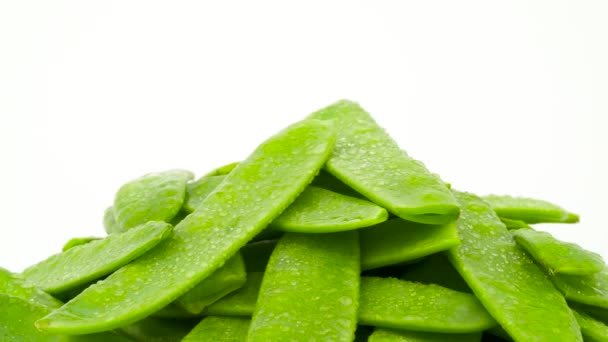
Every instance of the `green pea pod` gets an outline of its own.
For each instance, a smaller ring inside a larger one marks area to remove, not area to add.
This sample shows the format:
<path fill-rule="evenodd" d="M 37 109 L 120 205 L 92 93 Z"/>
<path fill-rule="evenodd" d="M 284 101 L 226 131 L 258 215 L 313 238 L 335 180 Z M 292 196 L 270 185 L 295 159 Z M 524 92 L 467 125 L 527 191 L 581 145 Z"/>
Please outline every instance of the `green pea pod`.
<path fill-rule="evenodd" d="M 104 211 L 103 222 L 104 228 L 107 234 L 122 233 L 126 230 L 116 221 L 113 207 L 109 207 Z"/>
<path fill-rule="evenodd" d="M 608 309 L 608 267 L 606 267 L 601 271 L 591 275 L 582 276 L 562 274 L 556 274 L 550 277 L 555 285 L 564 295 L 569 301 L 595 306 L 606 309 Z"/>
<path fill-rule="evenodd" d="M 374 225 L 387 220 L 388 214 L 385 209 L 365 200 L 340 194 L 314 186 L 309 186 L 296 200 L 293 204 L 284 211 L 271 225 L 272 229 L 288 232 L 317 233 L 329 233 L 357 229 Z"/>
<path fill-rule="evenodd" d="M 506 228 L 510 230 L 525 229 L 531 229 L 531 226 L 526 223 L 526 222 L 519 220 L 510 219 L 501 217 L 499 217 L 502 223 L 505 224 Z"/>
<path fill-rule="evenodd" d="M 168 223 L 151 221 L 122 234 L 113 234 L 104 239 L 91 242 L 68 250 L 62 253 L 54 255 L 43 261 L 24 270 L 23 275 L 28 281 L 51 293 L 60 293 L 80 286 L 102 277 L 116 270 L 142 255 L 170 236 L 172 232 L 172 228 Z"/>
<path fill-rule="evenodd" d="M 194 177 L 191 172 L 183 170 L 172 170 L 164 172 L 148 174 L 125 184 L 119 189 L 115 196 L 113 208 L 115 218 L 118 225 L 127 230 L 150 221 L 160 221 L 169 222 L 180 210 L 184 201 L 186 193 L 186 183 Z"/>
<path fill-rule="evenodd" d="M 586 314 L 582 312 L 578 312 L 577 310 L 573 310 L 573 313 L 577 321 L 580 326 L 582 334 L 584 338 L 585 342 L 603 342 L 608 341 L 608 326 L 603 323 L 598 321 Z"/>
<path fill-rule="evenodd" d="M 532 198 L 492 195 L 482 197 L 494 210 L 499 217 L 509 219 L 523 221 L 528 224 L 543 223 L 574 223 L 579 222 L 579 216 L 564 209 L 556 205 L 546 201 Z"/>
<path fill-rule="evenodd" d="M 63 246 L 62 251 L 64 252 L 74 247 L 84 245 L 90 242 L 102 239 L 103 238 L 93 237 L 83 237 L 79 238 L 73 238 L 71 239 Z"/>
<path fill-rule="evenodd" d="M 27 283 L 22 276 L 12 273 L 0 267 L 0 294 L 2 294 L 23 299 L 50 308 L 57 308 L 61 306 L 62 302 L 58 300 L 43 290 L 31 284 Z"/>
<path fill-rule="evenodd" d="M 471 194 L 454 192 L 461 205 L 461 215 L 456 225 L 462 244 L 448 251 L 449 260 L 488 311 L 500 324 L 515 341 L 542 341 L 553 342 L 566 341 L 570 342 L 582 341 L 579 328 L 563 297 L 552 285 L 543 272 L 515 242 L 511 235 L 490 207 L 480 198 Z"/>
<path fill-rule="evenodd" d="M 187 193 L 188 195 L 183 207 L 182 210 L 189 213 L 193 212 L 204 200 L 213 190 L 215 190 L 224 179 L 226 177 L 223 175 L 216 176 L 206 176 L 194 181 L 187 184 Z"/>
<path fill-rule="evenodd" d="M 412 265 L 405 270 L 400 279 L 427 284 L 435 284 L 457 291 L 468 293 L 472 292 L 460 275 L 448 261 L 444 254 L 440 253 L 429 256 L 418 263 Z"/>
<path fill-rule="evenodd" d="M 224 297 L 204 309 L 203 314 L 213 316 L 213 315 L 222 316 L 241 316 L 250 317 L 253 313 L 258 296 L 263 276 L 263 272 L 249 272 L 247 275 L 247 280 L 243 287 Z"/>
<path fill-rule="evenodd" d="M 447 341 L 454 342 L 477 342 L 481 341 L 482 333 L 464 334 L 442 334 L 422 332 L 418 332 L 398 330 L 382 328 L 376 328 L 368 340 L 370 342 L 443 342 Z"/>
<path fill-rule="evenodd" d="M 107 330 L 130 324 L 154 313 L 178 298 L 217 269 L 280 214 L 304 189 L 312 180 L 330 154 L 335 138 L 333 127 L 317 120 L 305 120 L 291 126 L 271 138 L 258 147 L 249 158 L 232 171 L 217 189 L 209 195 L 199 207 L 176 226 L 172 237 L 145 255 L 110 275 L 107 279 L 88 288 L 61 308 L 37 322 L 39 329 L 61 333 L 80 334 Z"/>
<path fill-rule="evenodd" d="M 180 320 L 155 318 L 156 317 L 149 317 L 120 329 L 121 332 L 132 339 L 139 342 L 179 342 L 192 330 L 198 319 L 190 320 L 182 319 Z"/>
<path fill-rule="evenodd" d="M 247 342 L 247 334 L 251 321 L 249 318 L 233 317 L 219 317 L 209 316 L 202 320 L 181 342 Z"/>
<path fill-rule="evenodd" d="M 287 340 L 298 341 L 307 340 L 330 341 L 353 341 L 356 328 L 359 287 L 360 260 L 357 230 L 337 233 L 316 234 L 286 233 L 277 245 L 271 257 L 262 282 L 247 341 L 283 341 Z"/>
<path fill-rule="evenodd" d="M 241 254 L 239 253 L 229 259 L 224 265 L 202 281 L 191 290 L 177 299 L 177 304 L 190 313 L 197 314 L 201 312 L 204 308 L 230 293 L 242 287 L 246 281 L 246 273 L 244 263 Z"/>
<path fill-rule="evenodd" d="M 529 229 L 523 229 L 511 232 L 517 243 L 521 246 L 540 264 L 551 274 L 557 274 L 587 275 L 596 273 L 600 271 L 605 267 L 604 262 L 601 256 L 595 253 L 585 250 L 576 244 L 564 242 L 556 239 L 548 233 Z"/>
<path fill-rule="evenodd" d="M 241 251 L 246 267 L 246 272 L 263 272 L 266 268 L 269 259 L 275 247 L 278 240 L 262 240 L 264 241 L 259 241 L 248 244 L 241 249 Z"/>
<path fill-rule="evenodd" d="M 237 167 L 240 162 L 232 162 L 234 163 L 227 164 L 217 168 L 204 175 L 204 177 L 213 176 L 217 176 L 228 175 L 233 170 Z"/>
<path fill-rule="evenodd" d="M 310 115 L 314 118 L 335 121 L 337 132 L 336 146 L 325 168 L 337 178 L 372 201 L 387 209 L 394 214 L 409 221 L 431 224 L 440 224 L 454 221 L 459 216 L 459 208 L 455 199 L 445 184 L 435 175 L 429 172 L 423 164 L 409 157 L 359 105 L 349 101 L 341 101 Z"/>
<path fill-rule="evenodd" d="M 359 324 L 415 331 L 421 331 L 443 333 L 463 333 L 480 332 L 498 325 L 488 313 L 479 301 L 472 294 L 462 293 L 436 285 L 420 284 L 393 278 L 361 277 L 360 309 L 358 314 Z"/>
<path fill-rule="evenodd" d="M 367 270 L 406 262 L 449 249 L 460 244 L 456 229 L 453 223 L 438 225 L 430 225 L 417 223 L 400 219 L 393 219 L 375 226 L 361 230 L 361 266 L 363 270 Z"/>

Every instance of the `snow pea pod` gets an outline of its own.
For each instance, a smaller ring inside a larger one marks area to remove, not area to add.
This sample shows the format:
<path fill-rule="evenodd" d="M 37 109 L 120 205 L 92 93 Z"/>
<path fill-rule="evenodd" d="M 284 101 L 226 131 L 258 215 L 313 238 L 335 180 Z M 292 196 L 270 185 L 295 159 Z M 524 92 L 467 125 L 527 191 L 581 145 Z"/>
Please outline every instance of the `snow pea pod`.
<path fill-rule="evenodd" d="M 271 257 L 264 275 L 249 332 L 248 341 L 282 341 L 286 340 L 353 341 L 356 328 L 359 287 L 360 259 L 357 230 L 337 233 L 318 234 L 286 233 L 277 245 Z"/>
<path fill-rule="evenodd" d="M 148 174 L 124 184 L 118 191 L 115 196 L 113 208 L 116 224 L 126 230 L 132 228 L 150 221 L 159 221 L 170 222 L 173 217 L 178 213 L 184 201 L 186 192 L 186 183 L 194 177 L 191 172 L 183 170 L 172 170 L 163 172 Z"/>
<path fill-rule="evenodd" d="M 246 281 L 246 275 L 244 263 L 241 254 L 238 253 L 232 257 L 220 268 L 202 281 L 191 290 L 176 300 L 177 304 L 187 311 L 194 314 L 198 314 L 207 306 L 215 302 L 226 295 L 242 287 Z"/>
<path fill-rule="evenodd" d="M 0 267 L 0 294 L 4 294 L 13 297 L 19 298 L 42 305 L 49 308 L 59 308 L 63 303 L 41 289 L 25 281 L 22 276 L 12 273 Z"/>
<path fill-rule="evenodd" d="M 430 225 L 407 221 L 397 218 L 385 222 L 378 225 L 361 230 L 361 254 L 362 258 L 361 265 L 362 269 L 366 270 L 411 261 L 429 255 L 452 248 L 460 243 L 453 223 L 437 225 Z"/>
<path fill-rule="evenodd" d="M 336 121 L 337 133 L 336 147 L 326 165 L 326 170 L 346 184 L 372 201 L 387 209 L 394 214 L 404 219 L 421 223 L 436 224 L 452 222 L 458 217 L 459 209 L 457 203 L 447 187 L 436 175 L 429 172 L 422 163 L 409 157 L 383 129 L 356 103 L 344 100 L 312 114 L 313 118 Z"/>
<path fill-rule="evenodd" d="M 188 213 L 193 212 L 204 200 L 212 191 L 216 189 L 219 184 L 224 180 L 225 176 L 223 175 L 219 175 L 217 176 L 208 176 L 202 177 L 195 181 L 191 182 L 187 184 L 187 193 L 188 195 L 183 207 L 182 210 Z"/>
<path fill-rule="evenodd" d="M 203 314 L 207 315 L 228 316 L 243 316 L 250 317 L 253 313 L 258 296 L 263 276 L 263 272 L 249 272 L 247 275 L 247 280 L 243 287 L 220 299 L 203 310 Z"/>
<path fill-rule="evenodd" d="M 203 319 L 181 342 L 247 342 L 247 334 L 251 321 L 249 318 L 233 317 L 218 317 L 210 316 Z"/>
<path fill-rule="evenodd" d="M 529 229 L 524 229 L 511 232 L 517 243 L 521 246 L 540 264 L 551 274 L 561 273 L 559 274 L 587 275 L 596 273 L 600 271 L 605 267 L 604 262 L 601 256 L 595 253 L 585 250 L 576 244 L 564 242 L 556 239 L 548 233 Z"/>
<path fill-rule="evenodd" d="M 454 342 L 477 342 L 481 341 L 482 333 L 462 334 L 444 334 L 421 332 L 398 330 L 382 328 L 376 328 L 369 338 L 368 342 L 443 342 L 447 341 Z"/>
<path fill-rule="evenodd" d="M 152 221 L 121 234 L 113 234 L 104 239 L 90 242 L 86 244 L 72 248 L 59 254 L 54 255 L 43 261 L 24 270 L 23 275 L 28 281 L 51 293 L 58 293 L 66 291 L 95 280 L 116 270 L 142 255 L 170 236 L 172 232 L 172 228 L 168 223 Z"/>
<path fill-rule="evenodd" d="M 575 223 L 579 221 L 579 216 L 564 209 L 552 203 L 542 200 L 532 198 L 494 195 L 488 195 L 483 198 L 494 210 L 499 217 L 515 220 L 521 220 L 528 224 L 541 223 Z"/>
<path fill-rule="evenodd" d="M 421 284 L 392 278 L 362 277 L 361 282 L 360 304 L 358 316 L 359 324 L 415 331 L 421 331 L 441 333 L 465 333 L 480 332 L 498 325 L 473 294 L 459 292 L 436 285 Z"/>
<path fill-rule="evenodd" d="M 515 242 L 511 235 L 490 207 L 480 198 L 474 195 L 460 192 L 454 192 L 461 205 L 461 217 L 455 222 L 462 244 L 446 252 L 450 261 L 488 311 L 500 324 L 515 341 L 545 341 L 549 342 L 568 341 L 582 341 L 579 328 L 563 297 L 552 285 L 543 272 Z"/>
<path fill-rule="evenodd" d="M 202 204 L 175 227 L 173 236 L 153 250 L 117 271 L 104 280 L 88 288 L 61 308 L 37 322 L 37 326 L 44 330 L 75 334 L 107 330 L 133 323 L 161 309 L 182 295 L 218 268 L 281 213 L 304 189 L 312 180 L 330 154 L 335 138 L 333 127 L 327 123 L 316 120 L 304 120 L 287 128 L 260 145 L 251 155 L 228 175 L 217 189 L 208 196 Z"/>
<path fill-rule="evenodd" d="M 82 237 L 78 238 L 73 238 L 71 239 L 63 246 L 62 251 L 64 252 L 74 247 L 84 245 L 90 242 L 102 239 L 103 238 L 93 237 Z"/>
<path fill-rule="evenodd" d="M 523 229 L 529 229 L 532 227 L 525 222 L 520 220 L 518 220 L 511 219 L 500 217 L 499 217 L 501 221 L 504 225 L 505 224 L 506 228 L 510 230 Z"/>
<path fill-rule="evenodd" d="M 608 267 L 606 267 L 601 271 L 591 275 L 582 276 L 562 274 L 556 274 L 550 277 L 555 285 L 564 295 L 569 301 L 595 306 L 606 309 L 608 309 Z"/>
<path fill-rule="evenodd" d="M 582 334 L 584 338 L 585 342 L 604 342 L 608 341 L 608 327 L 603 323 L 598 321 L 586 314 L 573 309 L 573 313 L 581 329 Z"/>

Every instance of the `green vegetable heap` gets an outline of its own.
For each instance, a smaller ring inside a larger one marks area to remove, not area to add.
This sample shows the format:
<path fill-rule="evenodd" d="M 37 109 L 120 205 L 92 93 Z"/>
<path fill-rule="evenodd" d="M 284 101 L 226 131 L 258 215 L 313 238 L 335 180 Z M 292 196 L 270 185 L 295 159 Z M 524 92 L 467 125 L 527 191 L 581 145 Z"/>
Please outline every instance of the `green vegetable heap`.
<path fill-rule="evenodd" d="M 608 341 L 608 270 L 600 256 L 531 228 L 530 224 L 549 222 L 575 223 L 579 217 L 551 203 L 534 199 L 494 195 L 482 197 L 452 189 L 420 162 L 410 158 L 360 106 L 344 100 L 308 116 L 265 141 L 245 160 L 222 167 L 196 180 L 190 172 L 178 170 L 145 175 L 122 186 L 104 216 L 106 238 L 78 238 L 70 240 L 61 252 L 17 274 L 0 269 L 0 341 L 354 341 L 544 341 L 549 342 Z"/>

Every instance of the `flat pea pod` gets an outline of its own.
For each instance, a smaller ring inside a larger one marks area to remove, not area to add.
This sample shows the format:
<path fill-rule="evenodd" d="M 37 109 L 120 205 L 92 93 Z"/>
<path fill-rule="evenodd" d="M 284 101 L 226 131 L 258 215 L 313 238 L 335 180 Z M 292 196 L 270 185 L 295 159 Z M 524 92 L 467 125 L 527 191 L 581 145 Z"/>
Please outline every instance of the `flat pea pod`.
<path fill-rule="evenodd" d="M 498 325 L 474 295 L 451 290 L 437 285 L 421 284 L 392 278 L 362 277 L 361 282 L 360 305 L 358 316 L 359 324 L 415 331 L 421 331 L 441 333 L 465 333 L 480 332 Z"/>
<path fill-rule="evenodd" d="M 482 333 L 462 334 L 439 334 L 435 333 L 419 332 L 399 330 L 382 328 L 376 328 L 369 338 L 368 342 L 443 342 L 447 341 L 454 342 L 477 342 L 481 341 Z"/>
<path fill-rule="evenodd" d="M 2 294 L 23 299 L 27 301 L 36 303 L 49 308 L 59 308 L 63 303 L 38 287 L 26 282 L 24 278 L 0 267 L 0 294 Z"/>
<path fill-rule="evenodd" d="M 416 222 L 431 224 L 440 224 L 454 221 L 459 215 L 458 204 L 445 184 L 436 175 L 429 172 L 422 163 L 409 157 L 383 129 L 356 103 L 344 100 L 312 114 L 311 117 L 326 120 L 333 120 L 337 128 L 337 138 L 334 150 L 326 165 L 326 170 L 346 184 L 372 201 L 387 209 L 394 214 L 404 219 Z"/>
<path fill-rule="evenodd" d="M 84 245 L 90 242 L 102 239 L 103 238 L 95 237 L 82 237 L 78 238 L 73 238 L 68 241 L 62 248 L 63 253 L 64 252 L 74 247 Z"/>
<path fill-rule="evenodd" d="M 606 309 L 608 309 L 608 267 L 606 267 L 601 271 L 591 275 L 582 276 L 562 274 L 556 274 L 550 277 L 555 285 L 564 295 L 569 301 L 595 306 Z"/>
<path fill-rule="evenodd" d="M 489 195 L 482 197 L 494 210 L 499 217 L 504 218 L 523 221 L 528 224 L 543 223 L 574 223 L 579 222 L 579 216 L 564 209 L 552 203 L 542 200 L 523 197 L 516 197 L 505 195 Z"/>
<path fill-rule="evenodd" d="M 573 309 L 573 313 L 581 329 L 581 332 L 584 338 L 585 342 L 604 342 L 608 341 L 608 327 L 603 323 L 598 321 L 586 314 Z"/>
<path fill-rule="evenodd" d="M 605 266 L 604 262 L 601 256 L 595 253 L 585 250 L 576 244 L 564 242 L 556 239 L 547 232 L 537 231 L 529 229 L 524 229 L 511 232 L 515 240 L 522 247 L 540 264 L 551 274 L 557 274 L 587 275 L 596 273 L 602 270 Z"/>
<path fill-rule="evenodd" d="M 171 303 L 213 272 L 272 221 L 305 189 L 328 158 L 335 139 L 333 127 L 327 123 L 316 120 L 304 120 L 287 128 L 260 145 L 247 160 L 239 164 L 193 213 L 189 215 L 175 227 L 173 236 L 153 250 L 117 271 L 104 280 L 88 288 L 61 308 L 37 322 L 39 329 L 61 333 L 80 334 L 107 330 L 130 324 L 150 315 Z"/>
<path fill-rule="evenodd" d="M 227 261 L 224 265 L 202 281 L 191 290 L 177 299 L 176 303 L 181 307 L 190 313 L 197 314 L 201 312 L 204 308 L 230 293 L 242 287 L 246 281 L 246 273 L 244 263 L 241 254 L 237 253 Z"/>
<path fill-rule="evenodd" d="M 151 221 L 121 234 L 113 234 L 104 239 L 90 242 L 86 244 L 72 248 L 59 254 L 54 255 L 43 261 L 24 270 L 23 275 L 28 281 L 40 287 L 50 293 L 61 293 L 100 278 L 118 269 L 147 252 L 171 235 L 173 229 L 168 223 Z"/>
<path fill-rule="evenodd" d="M 447 252 L 450 262 L 467 283 L 476 296 L 490 313 L 515 341 L 549 341 L 553 342 L 564 341 L 582 341 L 579 328 L 564 298 L 555 288 L 543 272 L 534 262 L 515 242 L 509 232 L 490 207 L 480 198 L 474 195 L 460 192 L 454 192 L 461 205 L 461 216 L 456 222 L 461 244 Z"/>
<path fill-rule="evenodd" d="M 104 211 L 103 220 L 104 230 L 105 230 L 107 234 L 121 233 L 125 231 L 125 230 L 117 221 L 114 213 L 114 209 L 113 207 L 109 207 Z"/>
<path fill-rule="evenodd" d="M 222 298 L 205 308 L 202 314 L 213 316 L 241 316 L 250 317 L 253 313 L 258 296 L 263 276 L 263 272 L 249 272 L 247 275 L 247 280 L 243 287 Z"/>
<path fill-rule="evenodd" d="M 426 258 L 419 262 L 408 267 L 402 275 L 400 279 L 427 284 L 435 284 L 457 291 L 468 293 L 472 292 L 460 275 L 449 262 L 443 253 L 437 253 Z"/>
<path fill-rule="evenodd" d="M 213 190 L 215 190 L 224 179 L 226 177 L 223 175 L 219 175 L 217 176 L 208 176 L 202 177 L 194 181 L 187 184 L 187 193 L 188 195 L 183 207 L 182 210 L 188 213 L 193 212 L 204 200 Z"/>
<path fill-rule="evenodd" d="M 118 191 L 115 196 L 113 207 L 114 214 L 117 224 L 124 229 L 127 230 L 150 221 L 159 221 L 170 222 L 173 217 L 179 212 L 183 204 L 186 193 L 186 183 L 194 177 L 191 172 L 183 170 L 171 170 L 163 172 L 148 174 L 124 184 Z"/>
<path fill-rule="evenodd" d="M 330 341 L 352 341 L 356 330 L 359 289 L 360 258 L 357 230 L 337 233 L 318 234 L 286 233 L 276 246 L 268 264 L 261 286 L 248 337 L 249 342 L 264 341 L 307 340 Z"/>
<path fill-rule="evenodd" d="M 210 316 L 203 319 L 181 342 L 247 342 L 247 334 L 251 321 L 249 318 L 233 317 L 226 317 Z"/>
<path fill-rule="evenodd" d="M 398 218 L 361 230 L 361 266 L 363 270 L 367 270 L 407 262 L 442 251 L 449 249 L 460 244 L 456 229 L 453 223 L 437 225 L 430 225 L 407 221 Z"/>
<path fill-rule="evenodd" d="M 501 223 L 505 224 L 506 228 L 510 230 L 525 229 L 531 229 L 531 226 L 526 223 L 526 222 L 519 220 L 512 219 L 500 217 Z"/>
<path fill-rule="evenodd" d="M 153 317 L 149 317 L 122 328 L 120 330 L 124 335 L 128 336 L 135 341 L 142 342 L 179 342 L 190 332 L 197 322 L 197 319 L 182 319 L 178 320 L 174 319 L 165 319 Z"/>

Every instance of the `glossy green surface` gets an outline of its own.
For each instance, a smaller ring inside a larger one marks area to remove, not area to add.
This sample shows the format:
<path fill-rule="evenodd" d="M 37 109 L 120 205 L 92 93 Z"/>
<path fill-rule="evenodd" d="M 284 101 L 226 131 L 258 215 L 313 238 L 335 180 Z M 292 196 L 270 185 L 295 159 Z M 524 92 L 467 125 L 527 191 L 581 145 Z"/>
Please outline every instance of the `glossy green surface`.
<path fill-rule="evenodd" d="M 62 248 L 63 253 L 64 252 L 74 247 L 84 245 L 90 242 L 102 239 L 103 238 L 95 237 L 83 237 L 79 238 L 73 238 L 68 241 Z"/>
<path fill-rule="evenodd" d="M 361 244 L 361 268 L 365 270 L 407 262 L 457 246 L 460 242 L 453 223 L 438 225 L 430 225 L 417 223 L 400 219 L 393 219 L 378 225 L 360 230 Z"/>
<path fill-rule="evenodd" d="M 219 184 L 224 180 L 225 176 L 221 175 L 216 176 L 205 176 L 195 181 L 187 183 L 187 193 L 188 195 L 183 207 L 182 208 L 185 212 L 190 213 L 194 211 L 204 200 L 212 191 L 216 189 Z"/>
<path fill-rule="evenodd" d="M 608 341 L 608 326 L 601 322 L 596 320 L 588 315 L 582 312 L 578 312 L 577 310 L 573 310 L 573 313 L 581 329 L 582 334 L 585 342 L 604 342 Z"/>
<path fill-rule="evenodd" d="M 24 270 L 23 275 L 28 281 L 51 293 L 58 293 L 73 289 L 109 274 L 144 254 L 156 246 L 162 241 L 170 237 L 172 233 L 172 228 L 168 223 L 152 221 L 121 234 L 113 234 L 104 239 L 94 241 L 70 249 L 59 254 L 54 255 L 43 261 Z"/>
<path fill-rule="evenodd" d="M 392 278 L 361 277 L 360 307 L 358 315 L 359 324 L 380 327 L 417 331 L 444 333 L 464 333 L 479 332 L 493 327 L 497 325 L 496 321 L 492 318 L 479 301 L 471 294 L 458 292 L 436 285 L 421 284 Z"/>
<path fill-rule="evenodd" d="M 550 277 L 555 285 L 564 295 L 569 301 L 600 307 L 608 310 L 608 267 L 606 267 L 601 271 L 591 275 L 582 276 L 561 274 L 556 274 Z"/>
<path fill-rule="evenodd" d="M 202 313 L 206 315 L 233 316 L 242 316 L 251 317 L 253 313 L 258 296 L 263 276 L 263 272 L 249 272 L 247 275 L 247 280 L 243 287 L 220 299 L 206 308 Z"/>
<path fill-rule="evenodd" d="M 186 183 L 194 177 L 191 172 L 183 170 L 172 170 L 163 172 L 148 174 L 124 184 L 116 193 L 113 206 L 114 216 L 118 225 L 127 230 L 150 221 L 160 221 L 169 222 L 180 210 L 184 201 L 186 193 Z"/>
<path fill-rule="evenodd" d="M 428 171 L 422 163 L 411 158 L 401 150 L 394 140 L 356 103 L 348 101 L 341 101 L 310 115 L 314 118 L 334 121 L 337 129 L 336 147 L 326 165 L 326 169 L 337 178 L 358 192 L 401 218 L 412 221 L 431 224 L 447 223 L 455 220 L 459 213 L 459 207 L 446 185 L 435 175 Z"/>
<path fill-rule="evenodd" d="M 443 253 L 439 253 L 430 256 L 415 264 L 409 266 L 402 275 L 400 279 L 427 284 L 435 284 L 454 290 L 467 293 L 471 293 L 472 292 L 460 275 L 449 262 Z"/>
<path fill-rule="evenodd" d="M 357 230 L 337 233 L 318 234 L 286 233 L 275 248 L 264 275 L 249 332 L 248 341 L 252 342 L 261 341 L 309 340 L 328 341 L 352 341 L 356 330 L 359 289 L 360 258 Z"/>
<path fill-rule="evenodd" d="M 38 287 L 26 282 L 24 278 L 20 275 L 15 274 L 0 267 L 0 294 L 2 294 L 23 299 L 50 308 L 59 308 L 63 303 Z"/>
<path fill-rule="evenodd" d="M 42 305 L 31 302 L 26 299 L 0 294 L 0 341 L 7 342 L 41 341 L 39 342 L 64 341 L 61 336 L 55 336 L 38 331 L 33 324 L 37 319 L 44 316 L 49 313 L 50 309 Z"/>
<path fill-rule="evenodd" d="M 188 312 L 196 314 L 200 313 L 204 308 L 222 298 L 228 294 L 242 287 L 246 281 L 246 276 L 245 266 L 241 254 L 237 253 L 227 261 L 224 265 L 202 281 L 191 290 L 176 300 L 177 304 Z"/>
<path fill-rule="evenodd" d="M 370 342 L 477 342 L 481 341 L 482 333 L 462 334 L 444 334 L 420 332 L 407 331 L 382 328 L 376 328 L 368 340 Z"/>
<path fill-rule="evenodd" d="M 532 198 L 494 195 L 483 196 L 483 198 L 495 211 L 499 217 L 504 218 L 523 221 L 528 224 L 543 223 L 575 223 L 579 221 L 579 216 L 564 209 L 556 205 L 546 201 Z"/>
<path fill-rule="evenodd" d="M 543 272 L 523 250 L 516 244 L 511 235 L 490 207 L 480 198 L 471 194 L 454 192 L 461 205 L 461 215 L 456 225 L 462 244 L 448 251 L 449 260 L 488 311 L 501 325 L 515 341 L 564 342 L 582 341 L 579 328 L 562 295 L 557 291 Z"/>
<path fill-rule="evenodd" d="M 562 274 L 585 275 L 593 274 L 599 272 L 605 267 L 604 262 L 601 256 L 595 253 L 586 250 L 575 244 L 561 241 L 556 239 L 549 233 L 527 229 L 513 231 L 512 233 L 517 243 L 521 246 L 540 264 L 551 274 L 559 273 Z"/>
<path fill-rule="evenodd" d="M 249 318 L 233 317 L 224 317 L 210 316 L 203 319 L 181 342 L 247 342 L 247 334 L 251 321 Z"/>
<path fill-rule="evenodd" d="M 90 287 L 63 307 L 37 322 L 38 327 L 45 330 L 66 333 L 84 333 L 108 330 L 135 322 L 161 309 L 186 292 L 213 272 L 280 214 L 307 186 L 328 158 L 335 139 L 333 128 L 326 123 L 315 120 L 304 120 L 280 132 L 259 146 L 247 160 L 239 164 L 222 183 L 198 208 L 175 227 L 173 237 L 150 252 L 114 273 L 105 280 Z"/>
<path fill-rule="evenodd" d="M 189 333 L 198 321 L 198 319 L 190 320 L 178 320 L 149 317 L 120 329 L 120 332 L 128 336 L 135 341 L 142 342 L 179 342 Z"/>

